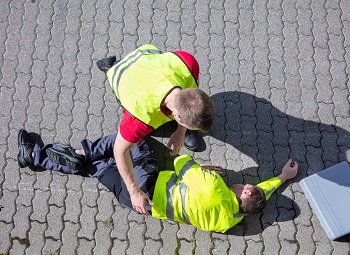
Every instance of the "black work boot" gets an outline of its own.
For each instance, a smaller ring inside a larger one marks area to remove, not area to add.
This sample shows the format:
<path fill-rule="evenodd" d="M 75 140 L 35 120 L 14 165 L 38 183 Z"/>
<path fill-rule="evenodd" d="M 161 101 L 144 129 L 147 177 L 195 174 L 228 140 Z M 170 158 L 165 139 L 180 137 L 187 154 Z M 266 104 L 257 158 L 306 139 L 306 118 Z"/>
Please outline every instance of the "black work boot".
<path fill-rule="evenodd" d="M 184 142 L 184 146 L 188 149 L 192 151 L 195 151 L 197 148 L 199 144 L 198 141 L 198 131 L 196 130 L 187 130 L 186 133 Z"/>
<path fill-rule="evenodd" d="M 106 73 L 107 73 L 107 72 L 116 62 L 116 56 L 109 56 L 111 57 L 107 57 L 97 61 L 97 63 L 96 63 L 98 68 L 102 71 Z"/>
<path fill-rule="evenodd" d="M 30 140 L 29 135 L 27 131 L 23 129 L 21 129 L 18 134 L 18 146 L 19 152 L 17 158 L 18 164 L 20 168 L 23 168 L 29 166 L 33 166 L 33 159 L 32 154 L 34 146 L 34 145 Z"/>
<path fill-rule="evenodd" d="M 69 147 L 64 150 L 60 150 L 50 147 L 46 149 L 46 153 L 47 153 L 49 159 L 55 163 L 61 165 L 66 166 L 70 169 L 74 170 L 78 170 L 82 165 L 84 161 L 85 157 L 82 155 L 76 153 L 75 150 Z"/>

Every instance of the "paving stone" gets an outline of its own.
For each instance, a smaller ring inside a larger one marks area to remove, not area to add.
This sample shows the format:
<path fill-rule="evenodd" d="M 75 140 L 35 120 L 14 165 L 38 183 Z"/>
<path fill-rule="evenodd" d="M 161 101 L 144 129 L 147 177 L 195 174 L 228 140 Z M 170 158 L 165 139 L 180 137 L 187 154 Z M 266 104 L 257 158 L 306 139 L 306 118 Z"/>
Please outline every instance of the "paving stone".
<path fill-rule="evenodd" d="M 93 240 L 96 226 L 95 217 L 97 213 L 97 209 L 96 207 L 92 208 L 92 207 L 86 205 L 82 205 L 82 212 L 80 216 L 80 220 L 81 228 L 78 233 L 78 237 L 85 238 L 88 240 Z"/>
<path fill-rule="evenodd" d="M 315 254 L 316 248 L 316 244 L 314 243 L 313 236 L 313 228 L 309 226 L 299 225 L 296 227 L 298 228 L 298 232 L 296 234 L 296 238 L 298 241 L 300 247 L 299 248 L 299 252 L 305 254 Z"/>
<path fill-rule="evenodd" d="M 74 254 L 77 252 L 78 240 L 76 237 L 80 227 L 80 225 L 75 223 L 70 222 L 66 221 L 68 222 L 64 222 L 64 224 L 62 234 L 62 245 L 60 249 L 60 252 L 63 254 Z"/>
<path fill-rule="evenodd" d="M 119 206 L 115 206 L 115 211 L 112 217 L 114 226 L 111 235 L 112 238 L 117 238 L 121 240 L 127 240 L 127 235 L 129 228 L 130 228 L 128 224 L 126 224 L 124 223 L 128 221 L 128 215 L 130 214 L 130 210 L 124 208 L 118 205 Z"/>
<path fill-rule="evenodd" d="M 119 253 L 126 254 L 127 247 L 129 246 L 129 242 L 124 240 L 123 242 L 123 240 L 115 239 L 113 245 L 113 247 L 111 251 L 111 254 L 117 254 Z"/>
<path fill-rule="evenodd" d="M 130 245 L 127 250 L 127 253 L 130 254 L 138 254 L 142 253 L 142 251 L 145 245 L 143 237 L 145 230 L 145 224 L 134 222 L 130 222 L 130 228 L 128 232 L 128 239 L 131 240 Z"/>
<path fill-rule="evenodd" d="M 246 241 L 242 237 L 244 233 L 244 227 L 242 223 L 237 224 L 234 229 L 233 227 L 229 232 L 230 233 L 232 233 L 232 235 L 230 234 L 227 236 L 230 246 L 229 253 L 227 254 L 245 254 L 245 251 L 247 247 L 247 245 Z"/>
<path fill-rule="evenodd" d="M 79 239 L 78 249 L 77 250 L 77 254 L 93 254 L 93 249 L 95 245 L 94 241 L 92 240 L 87 240 L 83 238 Z"/>
<path fill-rule="evenodd" d="M 22 243 L 18 240 L 14 240 L 12 246 L 12 248 L 11 248 L 9 253 L 14 254 L 23 254 L 25 249 L 25 244 Z"/>
<path fill-rule="evenodd" d="M 195 254 L 210 254 L 213 247 L 214 246 L 213 241 L 211 237 L 211 234 L 212 233 L 199 230 L 197 230 L 195 235 L 196 237 L 196 241 Z"/>
<path fill-rule="evenodd" d="M 256 242 L 248 239 L 250 238 L 248 236 L 247 244 L 247 248 L 245 252 L 248 254 L 254 254 L 262 250 L 263 248 L 263 243 L 261 242 Z"/>
<path fill-rule="evenodd" d="M 160 240 L 146 239 L 146 242 L 145 247 L 143 251 L 143 254 L 148 255 L 159 254 L 159 251 L 162 246 L 161 242 Z M 188 250 L 185 251 L 188 252 Z"/>
<path fill-rule="evenodd" d="M 192 242 L 194 241 L 194 237 L 196 230 L 196 228 L 192 225 L 183 224 L 179 224 L 179 230 L 177 234 L 177 237 L 181 240 L 185 240 L 187 242 Z"/>
<path fill-rule="evenodd" d="M 161 234 L 162 239 L 164 239 L 166 236 L 167 241 L 163 241 L 163 245 L 160 250 L 160 254 L 174 254 L 177 249 L 177 237 L 176 233 L 178 232 L 178 224 L 171 223 L 167 222 L 162 222 L 163 226 L 163 230 Z"/>
<path fill-rule="evenodd" d="M 15 161 L 11 160 L 13 161 L 8 161 L 8 164 L 3 171 L 4 175 L 4 181 L 2 185 L 3 189 L 11 190 L 12 191 L 16 191 L 18 183 L 19 183 L 20 179 L 20 174 L 18 169 L 16 169 L 18 164 Z"/>
<path fill-rule="evenodd" d="M 94 254 L 108 254 L 109 251 L 111 247 L 112 241 L 110 238 L 106 238 L 106 236 L 110 236 L 111 228 L 111 226 L 108 226 L 109 221 L 103 221 L 105 222 L 100 222 L 97 224 L 97 228 L 95 233 L 95 237 L 94 239 L 96 243 L 94 249 Z"/>
<path fill-rule="evenodd" d="M 52 192 L 52 193 L 49 200 L 49 204 L 51 205 L 55 205 L 59 207 L 63 207 L 64 205 L 67 194 L 67 191 L 65 185 L 67 181 L 67 176 L 63 175 L 53 175 L 53 179 L 50 185 Z"/>
<path fill-rule="evenodd" d="M 55 240 L 60 240 L 61 238 L 61 234 L 64 223 L 63 222 L 64 208 L 62 207 L 58 207 L 54 205 L 53 205 L 49 207 L 49 212 L 47 216 L 48 229 L 45 232 L 45 237 L 47 238 L 51 238 Z"/>
<path fill-rule="evenodd" d="M 32 201 L 33 207 L 33 212 L 30 217 L 31 220 L 33 221 L 37 221 L 41 223 L 45 223 L 46 221 L 47 214 L 49 213 L 49 207 L 48 202 L 50 193 L 39 190 L 36 190 L 35 193 L 35 195 Z"/>
<path fill-rule="evenodd" d="M 68 190 L 67 193 L 67 195 L 65 199 L 65 205 L 66 211 L 63 217 L 65 221 L 69 221 L 73 223 L 79 223 L 79 218 L 82 212 L 81 207 L 80 201 L 82 197 L 82 192 L 80 191 Z"/>
<path fill-rule="evenodd" d="M 1 209 L 0 212 L 0 216 L 1 222 L 3 222 L 8 224 L 12 222 L 13 222 L 13 217 L 15 214 L 16 213 L 15 202 L 17 196 L 17 192 L 11 191 L 5 189 L 0 200 Z"/>
<path fill-rule="evenodd" d="M 155 240 L 160 240 L 161 238 L 160 233 L 161 235 L 162 227 L 161 221 L 152 217 L 147 217 L 145 218 L 146 228 L 145 237 L 148 238 Z M 186 233 L 188 233 L 187 231 Z"/>
<path fill-rule="evenodd" d="M 23 240 L 27 239 L 27 231 L 30 227 L 29 217 L 32 212 L 32 208 L 30 207 L 26 207 L 22 205 L 17 205 L 17 209 L 16 213 L 13 218 L 15 228 L 11 230 L 11 236 L 17 238 L 21 240 Z"/>
<path fill-rule="evenodd" d="M 29 230 L 28 237 L 30 245 L 29 246 L 26 250 L 26 253 L 31 254 L 41 254 L 45 245 L 46 242 L 44 238 L 44 233 L 47 227 L 47 223 L 39 223 L 39 222 L 35 220 L 31 222 L 31 226 Z"/>
<path fill-rule="evenodd" d="M 5 222 L 0 222 L 0 226 L 2 230 L 0 233 L 1 242 L 0 245 L 0 252 L 4 254 L 8 253 L 12 246 L 11 247 L 10 233 L 13 228 L 13 223 L 9 224 Z"/>
<path fill-rule="evenodd" d="M 276 223 L 272 225 L 268 225 L 262 234 L 262 239 L 263 237 L 265 247 L 263 252 L 267 254 L 279 254 L 279 252 L 281 248 L 281 244 L 278 235 L 279 237 L 280 229 L 279 227 Z"/>

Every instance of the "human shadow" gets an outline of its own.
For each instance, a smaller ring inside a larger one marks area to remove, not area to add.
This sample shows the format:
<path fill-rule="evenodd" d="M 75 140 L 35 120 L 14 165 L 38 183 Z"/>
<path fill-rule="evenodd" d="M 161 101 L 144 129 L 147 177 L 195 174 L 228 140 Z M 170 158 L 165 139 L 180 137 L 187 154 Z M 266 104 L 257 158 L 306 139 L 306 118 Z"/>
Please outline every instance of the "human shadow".
<path fill-rule="evenodd" d="M 332 125 L 323 124 L 315 121 L 305 120 L 284 113 L 270 103 L 267 99 L 257 97 L 244 92 L 233 91 L 218 93 L 212 96 L 216 109 L 217 114 L 215 123 L 209 135 L 218 140 L 230 145 L 236 150 L 254 160 L 260 167 L 249 169 L 249 173 L 253 176 L 261 176 L 263 173 L 262 169 L 268 168 L 271 176 L 275 174 L 283 167 L 287 159 L 291 158 L 299 163 L 300 170 L 295 180 L 298 181 L 303 178 L 342 161 L 347 161 L 346 152 L 350 147 L 350 133 L 345 129 Z M 271 172 L 272 168 L 278 171 Z"/>
<path fill-rule="evenodd" d="M 276 222 L 286 222 L 292 220 L 300 215 L 300 207 L 290 198 L 281 194 L 278 196 L 273 196 L 267 201 L 266 206 L 262 212 L 257 214 L 248 215 L 239 223 L 225 233 L 229 235 L 240 236 L 250 236 L 259 234 L 263 232 L 267 228 L 271 227 Z M 284 202 L 285 206 L 276 206 L 276 199 Z"/>
<path fill-rule="evenodd" d="M 159 171 L 166 170 L 175 170 L 174 165 L 174 161 L 175 159 L 178 155 L 171 156 L 170 154 L 171 150 L 168 148 L 161 142 L 152 137 L 152 135 L 145 136 L 145 140 L 149 146 L 153 153 L 153 154 L 156 158 Z"/>
<path fill-rule="evenodd" d="M 215 104 L 217 117 L 214 126 L 208 135 L 228 145 L 226 151 L 222 151 L 227 161 L 232 160 L 232 164 L 237 163 L 237 168 L 227 172 L 228 176 L 228 182 L 257 183 L 277 175 L 290 157 L 299 163 L 299 172 L 292 182 L 297 182 L 306 177 L 342 161 L 347 161 L 346 153 L 349 149 L 350 143 L 350 135 L 348 131 L 337 126 L 324 124 L 314 121 L 306 120 L 289 115 L 281 111 L 266 100 L 244 92 L 230 91 L 215 94 L 211 97 Z M 254 235 L 260 233 L 274 222 L 293 220 L 300 214 L 300 209 L 296 202 L 281 193 L 291 185 L 283 185 L 275 192 L 278 196 L 272 196 L 262 214 L 248 216 L 239 224 L 230 230 L 227 234 L 240 235 Z M 248 158 L 255 162 L 254 166 L 249 165 L 245 167 L 244 158 Z M 293 190 L 301 191 L 299 186 L 293 186 Z"/>

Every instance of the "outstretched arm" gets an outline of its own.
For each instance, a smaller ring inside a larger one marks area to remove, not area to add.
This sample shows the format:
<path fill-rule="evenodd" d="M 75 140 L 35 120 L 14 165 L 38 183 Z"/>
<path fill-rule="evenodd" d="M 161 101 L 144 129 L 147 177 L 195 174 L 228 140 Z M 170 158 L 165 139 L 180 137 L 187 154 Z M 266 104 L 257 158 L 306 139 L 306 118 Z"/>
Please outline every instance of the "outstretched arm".
<path fill-rule="evenodd" d="M 153 205 L 152 201 L 148 197 L 144 192 L 140 190 L 137 183 L 135 178 L 133 166 L 130 154 L 130 150 L 135 144 L 127 141 L 118 133 L 114 146 L 113 151 L 117 167 L 130 195 L 131 202 L 134 209 L 140 213 L 148 216 L 149 214 L 145 207 L 146 203 Z"/>
<path fill-rule="evenodd" d="M 283 183 L 287 180 L 293 178 L 297 175 L 298 170 L 298 166 L 297 162 L 293 161 L 290 158 L 282 169 L 282 173 L 276 177 L 274 177 L 266 181 L 260 183 L 256 185 L 256 186 L 260 188 L 264 191 L 266 198 L 266 200 L 268 200 L 274 191 Z"/>

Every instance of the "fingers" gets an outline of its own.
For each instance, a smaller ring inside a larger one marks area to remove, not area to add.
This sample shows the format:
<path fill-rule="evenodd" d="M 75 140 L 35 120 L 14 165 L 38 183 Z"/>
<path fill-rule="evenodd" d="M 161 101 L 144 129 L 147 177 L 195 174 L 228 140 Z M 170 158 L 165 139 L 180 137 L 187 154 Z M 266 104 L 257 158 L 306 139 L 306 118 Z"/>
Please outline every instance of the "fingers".
<path fill-rule="evenodd" d="M 149 214 L 145 207 L 134 207 L 135 210 L 140 213 L 146 216 L 149 216 Z"/>
<path fill-rule="evenodd" d="M 214 170 L 215 172 L 221 175 L 225 174 L 220 170 L 216 170 L 218 169 Z"/>
<path fill-rule="evenodd" d="M 172 143 L 170 139 L 167 144 L 167 146 L 170 150 L 171 149 Z"/>
<path fill-rule="evenodd" d="M 292 169 L 297 168 L 298 168 L 298 163 L 297 162 L 292 160 L 293 159 L 289 159 L 287 163 L 287 165 L 291 167 Z"/>
<path fill-rule="evenodd" d="M 141 205 L 143 206 L 133 206 L 133 209 L 142 214 L 146 216 L 149 216 L 149 213 L 146 208 L 145 205 Z"/>
<path fill-rule="evenodd" d="M 290 166 L 291 162 L 292 164 L 292 159 L 289 159 L 286 164 L 286 166 Z"/>
<path fill-rule="evenodd" d="M 145 206 L 145 203 L 143 205 L 139 207 L 140 211 L 139 212 L 144 215 L 147 216 L 149 216 L 150 215 L 148 211 Z M 150 205 L 153 206 L 153 204 L 152 200 L 150 200 L 147 196 L 144 201 L 145 202 L 146 202 Z"/>
<path fill-rule="evenodd" d="M 153 206 L 153 204 L 152 200 L 148 199 L 148 201 L 147 201 L 149 205 Z"/>
<path fill-rule="evenodd" d="M 173 156 L 177 154 L 177 152 L 174 148 L 170 153 L 171 156 Z"/>
<path fill-rule="evenodd" d="M 145 207 L 143 207 L 143 208 L 142 212 L 143 210 L 142 214 L 146 216 L 149 216 L 150 215 L 148 211 L 147 211 Z"/>
<path fill-rule="evenodd" d="M 298 166 L 297 162 L 292 160 L 293 159 L 289 159 L 286 164 L 286 165 L 284 166 L 293 168 L 298 167 Z"/>
<path fill-rule="evenodd" d="M 222 176 L 225 176 L 225 174 L 222 167 L 209 164 L 201 164 L 200 166 L 208 170 L 213 171 L 217 173 Z"/>
<path fill-rule="evenodd" d="M 173 149 L 170 153 L 170 155 L 173 156 L 179 154 L 179 152 L 181 149 L 181 147 L 176 147 L 175 145 Z"/>
<path fill-rule="evenodd" d="M 289 165 L 292 169 L 294 167 L 296 163 L 294 162 L 296 161 L 291 161 L 291 159 Z"/>
<path fill-rule="evenodd" d="M 137 192 L 133 193 L 130 197 L 132 204 L 133 209 L 138 212 L 146 216 L 148 216 L 150 215 L 147 209 L 146 208 L 146 203 L 153 205 L 153 202 L 149 198 L 143 191 L 139 190 Z"/>

